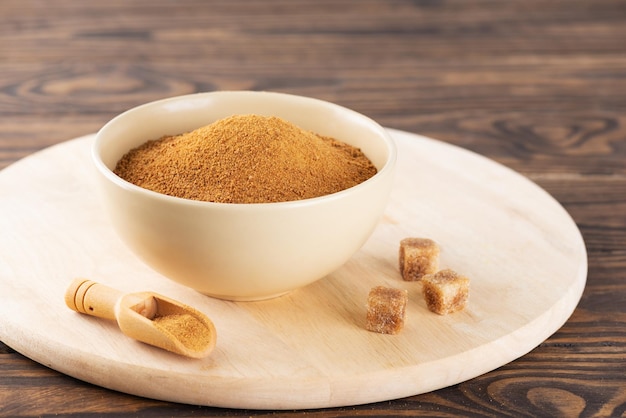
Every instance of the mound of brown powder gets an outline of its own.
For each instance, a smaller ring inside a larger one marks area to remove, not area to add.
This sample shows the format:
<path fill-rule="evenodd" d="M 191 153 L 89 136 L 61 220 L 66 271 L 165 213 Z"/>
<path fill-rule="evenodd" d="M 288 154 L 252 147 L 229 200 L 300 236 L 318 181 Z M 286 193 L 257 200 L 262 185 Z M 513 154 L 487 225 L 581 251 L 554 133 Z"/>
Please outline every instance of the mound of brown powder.
<path fill-rule="evenodd" d="M 268 117 L 253 115 L 239 115 L 223 119 L 190 132 L 149 141 L 124 155 L 113 171 L 120 177 L 141 187 L 168 195 L 195 200 L 229 203 L 259 203 L 289 201 L 311 198 L 334 193 L 354 186 L 373 176 L 377 171 L 371 162 L 359 149 L 334 139 L 303 130 L 293 124 L 276 117 Z"/>

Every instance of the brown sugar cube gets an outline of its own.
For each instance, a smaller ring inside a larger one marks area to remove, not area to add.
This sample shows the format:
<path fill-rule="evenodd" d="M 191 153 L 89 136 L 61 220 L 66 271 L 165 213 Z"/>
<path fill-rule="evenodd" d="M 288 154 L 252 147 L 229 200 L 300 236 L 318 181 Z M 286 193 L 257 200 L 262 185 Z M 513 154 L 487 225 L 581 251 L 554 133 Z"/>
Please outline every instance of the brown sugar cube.
<path fill-rule="evenodd" d="M 442 315 L 462 310 L 466 307 L 469 296 L 469 278 L 461 275 L 452 270 L 446 269 L 431 275 L 424 276 L 422 279 L 423 287 L 423 293 L 428 309 L 433 312 Z"/>
<path fill-rule="evenodd" d="M 399 267 L 402 278 L 406 281 L 415 281 L 420 280 L 425 274 L 433 274 L 438 270 L 439 258 L 439 246 L 434 241 L 424 238 L 406 238 L 400 241 L 399 256 Z"/>
<path fill-rule="evenodd" d="M 367 303 L 367 318 L 366 328 L 370 331 L 385 334 L 397 334 L 403 329 L 406 315 L 406 308 L 408 297 L 408 291 L 381 286 L 377 286 L 370 290 Z"/>

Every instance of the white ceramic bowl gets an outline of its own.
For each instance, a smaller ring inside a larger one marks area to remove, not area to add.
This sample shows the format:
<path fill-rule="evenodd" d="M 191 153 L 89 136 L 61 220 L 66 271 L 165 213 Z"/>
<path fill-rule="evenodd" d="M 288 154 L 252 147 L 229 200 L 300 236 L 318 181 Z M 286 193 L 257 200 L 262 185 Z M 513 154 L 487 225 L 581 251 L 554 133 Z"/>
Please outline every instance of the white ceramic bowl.
<path fill-rule="evenodd" d="M 138 257 L 162 275 L 207 295 L 230 300 L 258 300 L 280 295 L 318 280 L 340 267 L 363 245 L 374 229 L 385 208 L 391 188 L 396 157 L 395 145 L 385 129 L 369 118 L 341 106 L 315 99 L 278 93 L 237 91 L 193 94 L 153 102 L 129 110 L 112 119 L 98 132 L 93 149 L 93 157 L 103 192 L 103 203 L 119 236 Z M 349 189 L 321 197 L 291 202 L 247 204 L 212 203 L 177 198 L 147 190 L 123 180 L 112 172 L 119 159 L 131 149 L 149 140 L 189 131 L 235 114 L 254 114 L 280 117 L 304 129 L 335 138 L 360 148 L 378 169 L 378 173 L 366 181 Z"/>

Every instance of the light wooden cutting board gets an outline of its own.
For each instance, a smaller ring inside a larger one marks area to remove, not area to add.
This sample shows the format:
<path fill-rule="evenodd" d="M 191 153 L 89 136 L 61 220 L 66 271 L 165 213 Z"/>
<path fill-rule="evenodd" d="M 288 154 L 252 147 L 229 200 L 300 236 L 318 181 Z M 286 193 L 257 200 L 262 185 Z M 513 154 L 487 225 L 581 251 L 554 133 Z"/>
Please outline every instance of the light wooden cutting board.
<path fill-rule="evenodd" d="M 456 384 L 494 369 L 530 351 L 562 326 L 577 305 L 586 281 L 587 261 L 584 243 L 574 221 L 552 197 L 519 174 L 476 154 L 421 136 L 390 130 L 399 147 L 398 173 L 388 209 L 369 242 L 343 267 L 324 279 L 281 298 L 260 302 L 227 302 L 206 297 L 166 279 L 142 264 L 117 238 L 101 208 L 90 161 L 91 136 L 65 142 L 25 158 L 0 172 L 0 339 L 18 351 L 47 366 L 96 385 L 151 398 L 195 404 L 240 408 L 275 409 L 314 408 L 359 404 L 409 396 Z M 72 279 L 81 275 L 127 292 L 150 290 L 191 305 L 207 314 L 215 323 L 219 337 L 215 351 L 207 359 L 191 360 L 136 342 L 123 335 L 114 323 L 72 312 L 64 304 L 63 294 Z M 398 242 L 407 236 L 429 237 L 441 244 L 441 267 L 455 269 L 471 278 L 470 304 L 465 311 L 441 317 L 426 310 L 419 283 L 403 282 L 397 270 Z M 409 290 L 407 323 L 402 333 L 391 337 L 365 331 L 365 303 L 370 287 L 385 285 Z"/>

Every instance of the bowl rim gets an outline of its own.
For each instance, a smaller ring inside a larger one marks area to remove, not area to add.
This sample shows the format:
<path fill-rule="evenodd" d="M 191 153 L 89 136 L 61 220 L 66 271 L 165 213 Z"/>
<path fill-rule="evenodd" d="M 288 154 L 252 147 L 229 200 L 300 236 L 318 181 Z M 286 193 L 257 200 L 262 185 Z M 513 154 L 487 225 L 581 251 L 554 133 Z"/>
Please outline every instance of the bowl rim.
<path fill-rule="evenodd" d="M 189 206 L 220 208 L 231 210 L 247 210 L 253 208 L 284 208 L 314 205 L 331 200 L 337 200 L 348 194 L 356 192 L 381 178 L 394 170 L 397 159 L 397 147 L 392 137 L 384 127 L 374 120 L 363 114 L 338 104 L 315 98 L 286 93 L 263 91 L 241 90 L 219 90 L 221 91 L 202 92 L 169 97 L 145 103 L 128 109 L 112 118 L 99 129 L 91 148 L 91 158 L 97 169 L 105 178 L 117 186 L 129 192 L 141 194 L 147 197 L 175 204 L 181 204 Z M 122 118 L 147 107 L 162 106 L 168 103 L 209 95 L 265 95 L 279 97 L 287 97 L 291 100 L 298 100 L 314 102 L 352 114 L 365 121 L 370 125 L 378 130 L 388 152 L 386 160 L 373 176 L 362 182 L 346 189 L 333 193 L 305 199 L 275 202 L 243 203 L 231 203 L 195 200 L 168 195 L 147 189 L 125 180 L 114 173 L 102 160 L 100 153 L 104 139 L 102 133 Z"/>

